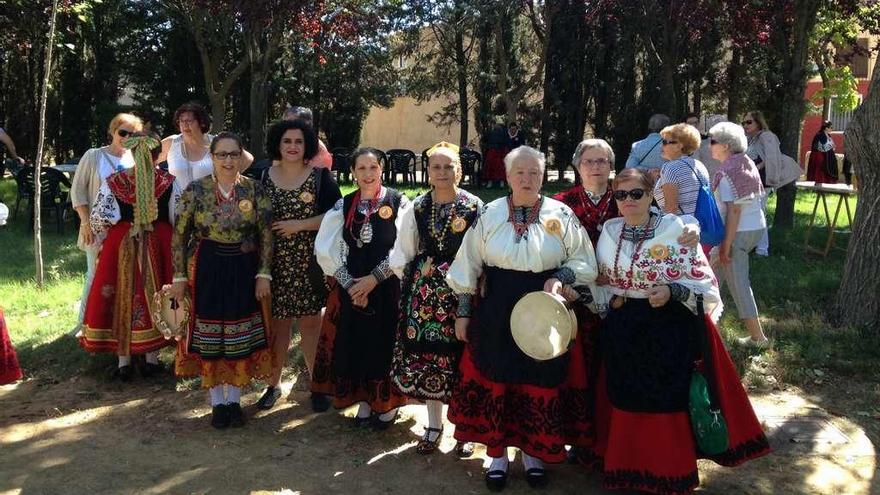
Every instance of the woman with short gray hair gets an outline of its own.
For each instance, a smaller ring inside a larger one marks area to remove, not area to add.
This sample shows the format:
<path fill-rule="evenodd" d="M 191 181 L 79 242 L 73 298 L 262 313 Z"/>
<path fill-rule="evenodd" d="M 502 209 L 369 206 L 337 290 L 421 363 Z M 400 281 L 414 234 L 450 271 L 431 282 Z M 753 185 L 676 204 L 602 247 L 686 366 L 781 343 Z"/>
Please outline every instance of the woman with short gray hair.
<path fill-rule="evenodd" d="M 746 152 L 748 144 L 743 128 L 735 124 L 726 122 L 717 124 L 709 130 L 712 155 L 723 164 L 713 177 L 712 186 L 720 212 L 725 219 L 725 237 L 718 249 L 718 272 L 720 284 L 726 281 L 736 304 L 739 314 L 751 336 L 739 339 L 741 343 L 765 347 L 768 340 L 762 329 L 749 277 L 749 252 L 757 246 L 766 229 L 766 222 L 761 202 L 764 192 L 758 169 Z"/>
<path fill-rule="evenodd" d="M 568 205 L 573 211 L 587 232 L 593 245 L 598 241 L 602 225 L 611 218 L 616 218 L 619 214 L 616 204 L 612 198 L 612 192 L 609 181 L 610 173 L 614 166 L 615 158 L 614 152 L 610 145 L 603 139 L 585 139 L 578 144 L 572 157 L 572 164 L 577 171 L 581 182 L 570 189 L 557 194 L 554 198 Z"/>

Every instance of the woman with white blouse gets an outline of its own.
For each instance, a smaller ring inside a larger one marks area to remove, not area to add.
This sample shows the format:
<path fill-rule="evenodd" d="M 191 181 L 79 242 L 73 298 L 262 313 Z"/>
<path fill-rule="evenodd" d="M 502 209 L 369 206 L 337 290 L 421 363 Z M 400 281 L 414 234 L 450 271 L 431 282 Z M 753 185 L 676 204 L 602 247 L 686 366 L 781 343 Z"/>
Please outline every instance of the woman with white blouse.
<path fill-rule="evenodd" d="M 81 299 L 76 329 L 77 332 L 82 324 L 86 303 L 94 276 L 101 239 L 93 234 L 90 223 L 90 214 L 99 192 L 107 177 L 117 172 L 133 167 L 134 160 L 130 151 L 125 148 L 123 141 L 143 129 L 142 120 L 133 114 L 119 113 L 110 121 L 107 132 L 110 139 L 110 145 L 87 150 L 81 158 L 71 183 L 70 195 L 72 206 L 80 218 L 80 226 L 77 246 L 86 252 L 87 271 Z"/>
<path fill-rule="evenodd" d="M 565 445 L 586 446 L 591 444 L 593 431 L 587 404 L 587 371 L 579 336 L 568 353 L 548 361 L 536 361 L 524 354 L 514 343 L 509 323 L 513 306 L 527 293 L 541 290 L 562 295 L 564 286 L 589 284 L 595 280 L 597 269 L 593 249 L 587 234 L 570 208 L 563 203 L 540 194 L 546 158 L 542 152 L 522 145 L 505 157 L 506 175 L 512 193 L 486 205 L 475 223 L 467 232 L 446 277 L 447 283 L 459 296 L 455 326 L 457 338 L 467 342 L 461 361 L 459 382 L 451 396 L 448 417 L 456 426 L 455 437 L 458 441 L 484 443 L 492 460 L 484 480 L 490 490 L 499 491 L 506 485 L 508 466 L 507 447 L 517 447 L 522 450 L 527 482 L 534 487 L 546 486 L 548 479 L 543 462 L 563 462 L 566 457 Z M 482 279 L 486 282 L 479 304 L 475 309 L 472 304 Z"/>
<path fill-rule="evenodd" d="M 166 161 L 168 165 L 168 170 L 176 179 L 182 190 L 192 182 L 212 174 L 213 168 L 213 162 L 209 149 L 213 136 L 208 133 L 211 125 L 209 114 L 203 106 L 195 102 L 190 102 L 182 105 L 174 112 L 174 123 L 181 133 L 167 137 L 162 140 L 162 151 L 158 161 Z M 240 161 L 242 170 L 246 169 L 253 163 L 253 155 L 244 150 Z"/>

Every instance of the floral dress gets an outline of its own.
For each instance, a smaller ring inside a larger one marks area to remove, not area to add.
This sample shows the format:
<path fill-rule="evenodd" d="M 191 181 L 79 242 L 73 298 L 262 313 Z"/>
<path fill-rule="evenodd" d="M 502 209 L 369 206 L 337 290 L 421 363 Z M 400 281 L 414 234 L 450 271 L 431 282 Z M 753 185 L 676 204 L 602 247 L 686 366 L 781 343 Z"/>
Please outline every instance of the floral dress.
<path fill-rule="evenodd" d="M 392 364 L 392 380 L 404 395 L 424 400 L 428 399 L 446 401 L 457 382 L 459 360 L 463 347 L 455 335 L 455 316 L 458 303 L 456 296 L 446 283 L 445 277 L 466 232 L 476 219 L 482 206 L 482 200 L 465 191 L 459 191 L 453 203 L 435 204 L 430 193 L 420 196 L 413 202 L 414 207 L 403 214 L 398 240 L 390 258 L 392 269 L 399 273 L 403 282 L 400 320 Z"/>
<path fill-rule="evenodd" d="M 274 235 L 274 257 L 272 263 L 272 275 L 273 297 L 272 312 L 274 318 L 291 318 L 316 314 L 320 312 L 326 301 L 328 293 L 328 287 L 322 272 L 315 259 L 314 250 L 316 231 L 301 231 L 290 237 Z M 270 174 L 265 174 L 264 187 L 267 195 L 272 202 L 273 220 L 307 219 L 327 212 L 341 196 L 338 187 L 325 169 L 314 169 L 301 186 L 290 190 L 280 188 L 272 180 Z"/>

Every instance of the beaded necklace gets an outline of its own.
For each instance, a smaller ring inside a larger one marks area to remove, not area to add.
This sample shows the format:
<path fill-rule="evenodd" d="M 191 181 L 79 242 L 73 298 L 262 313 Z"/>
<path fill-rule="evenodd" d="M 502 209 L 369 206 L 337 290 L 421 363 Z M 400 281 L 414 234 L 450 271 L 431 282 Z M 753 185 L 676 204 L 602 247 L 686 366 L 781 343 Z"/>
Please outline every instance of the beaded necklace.
<path fill-rule="evenodd" d="M 516 217 L 512 200 L 512 196 L 508 195 L 507 199 L 509 215 L 508 221 L 512 224 L 516 235 L 517 242 L 522 238 L 527 229 L 530 224 L 535 222 L 538 216 L 543 200 L 543 196 L 539 196 L 537 200 L 531 209 L 527 218 L 523 222 L 519 222 Z"/>
<path fill-rule="evenodd" d="M 429 229 L 432 236 L 436 241 L 439 251 L 443 251 L 447 235 L 456 217 L 455 212 L 455 206 L 460 194 L 456 193 L 453 200 L 450 205 L 450 209 L 449 214 L 442 228 L 438 230 L 437 226 L 440 222 L 440 213 L 442 208 L 442 204 L 437 203 L 431 195 L 431 213 Z"/>

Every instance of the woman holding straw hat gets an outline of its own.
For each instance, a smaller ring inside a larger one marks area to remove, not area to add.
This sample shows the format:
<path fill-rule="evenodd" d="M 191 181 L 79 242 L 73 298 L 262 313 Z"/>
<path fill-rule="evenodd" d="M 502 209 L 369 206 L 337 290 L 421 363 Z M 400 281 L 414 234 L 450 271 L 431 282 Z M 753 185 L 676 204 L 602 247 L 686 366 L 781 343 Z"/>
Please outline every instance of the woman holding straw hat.
<path fill-rule="evenodd" d="M 455 334 L 455 316 L 458 300 L 444 280 L 468 228 L 475 222 L 483 205 L 479 198 L 457 187 L 463 173 L 457 145 L 441 142 L 428 149 L 428 180 L 433 190 L 416 198 L 411 209 L 407 209 L 401 217 L 401 225 L 390 259 L 391 268 L 403 282 L 400 317 L 392 367 L 392 380 L 404 395 L 427 402 L 428 426 L 416 449 L 419 454 L 430 454 L 436 450 L 443 430 L 442 405 L 447 402 L 458 378 L 458 365 L 463 346 Z M 457 454 L 468 457 L 472 452 L 472 444 L 458 443 Z"/>

